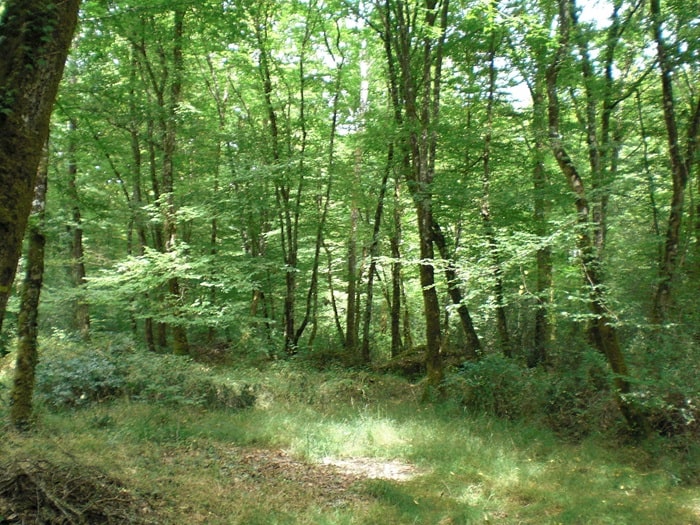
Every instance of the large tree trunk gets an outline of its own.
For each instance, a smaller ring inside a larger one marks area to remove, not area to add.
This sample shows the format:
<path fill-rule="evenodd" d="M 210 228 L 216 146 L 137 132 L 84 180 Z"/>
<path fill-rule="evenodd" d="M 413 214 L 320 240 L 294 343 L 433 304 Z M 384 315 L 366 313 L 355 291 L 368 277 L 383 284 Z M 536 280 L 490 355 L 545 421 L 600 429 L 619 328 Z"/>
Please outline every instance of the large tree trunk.
<path fill-rule="evenodd" d="M 45 148 L 44 157 L 39 166 L 34 197 L 32 215 L 34 222 L 30 225 L 25 277 L 22 289 L 20 309 L 18 320 L 18 341 L 16 365 L 11 395 L 10 422 L 17 429 L 26 430 L 31 426 L 32 408 L 32 401 L 35 379 L 35 370 L 38 359 L 37 341 L 38 329 L 38 309 L 44 271 L 44 253 L 46 239 L 44 233 L 48 167 L 48 148 Z"/>
<path fill-rule="evenodd" d="M 0 240 L 0 330 L 12 288 L 31 205 L 42 149 L 47 139 L 50 117 L 77 20 L 80 0 L 65 0 L 59 3 L 49 0 L 6 0 L 0 26 L 0 40 L 3 44 L 0 59 Z"/>
<path fill-rule="evenodd" d="M 406 171 L 407 184 L 416 209 L 421 262 L 419 272 L 423 298 L 426 338 L 426 352 L 427 384 L 429 389 L 439 387 L 444 375 L 441 350 L 442 342 L 441 309 L 436 287 L 435 272 L 433 200 L 431 190 L 435 169 L 435 158 L 437 146 L 437 135 L 435 129 L 439 117 L 442 56 L 449 5 L 449 0 L 426 0 L 419 10 L 424 17 L 424 33 L 416 38 L 417 27 L 415 17 L 408 2 L 400 1 L 393 3 L 387 0 L 384 5 L 382 37 L 384 41 L 387 61 L 390 71 L 390 93 L 394 109 L 396 123 L 406 129 L 406 150 L 410 156 L 410 165 Z M 420 55 L 420 62 L 415 61 Z"/>

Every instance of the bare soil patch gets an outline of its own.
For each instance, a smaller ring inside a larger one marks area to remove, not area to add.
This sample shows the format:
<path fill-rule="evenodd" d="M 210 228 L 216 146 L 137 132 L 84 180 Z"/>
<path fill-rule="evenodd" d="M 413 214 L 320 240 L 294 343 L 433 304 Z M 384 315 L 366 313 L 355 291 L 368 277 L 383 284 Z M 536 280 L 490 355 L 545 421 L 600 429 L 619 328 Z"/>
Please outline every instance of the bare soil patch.
<path fill-rule="evenodd" d="M 360 482 L 369 479 L 383 479 L 400 482 L 408 480 L 421 473 L 415 466 L 396 461 L 389 461 L 373 458 L 325 458 L 319 462 L 311 462 L 293 457 L 283 450 L 255 449 L 239 449 L 230 451 L 233 461 L 228 461 L 222 468 L 229 470 L 225 475 L 233 482 L 233 489 L 236 493 L 245 492 L 252 494 L 263 492 L 274 495 L 268 502 L 272 507 L 290 509 L 304 507 L 310 504 L 316 507 L 344 507 L 362 503 L 372 499 L 361 487 Z"/>
<path fill-rule="evenodd" d="M 407 481 L 423 473 L 415 466 L 396 460 L 382 460 L 374 458 L 361 457 L 349 458 L 337 458 L 327 457 L 322 460 L 322 465 L 331 465 L 348 475 L 354 475 L 361 478 L 374 479 L 382 479 L 396 481 Z"/>

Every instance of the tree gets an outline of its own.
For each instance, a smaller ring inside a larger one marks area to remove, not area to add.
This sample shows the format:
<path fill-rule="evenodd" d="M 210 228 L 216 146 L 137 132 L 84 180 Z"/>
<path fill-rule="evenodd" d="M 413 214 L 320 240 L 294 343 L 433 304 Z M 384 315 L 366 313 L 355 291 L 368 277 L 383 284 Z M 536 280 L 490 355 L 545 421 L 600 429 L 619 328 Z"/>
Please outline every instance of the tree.
<path fill-rule="evenodd" d="M 399 0 L 395 1 L 387 0 L 381 8 L 383 23 L 380 34 L 385 43 L 396 122 L 405 129 L 405 150 L 410 160 L 405 176 L 416 209 L 421 261 L 419 270 L 426 323 L 426 363 L 429 386 L 438 387 L 443 379 L 444 372 L 441 354 L 442 346 L 442 335 L 440 307 L 435 278 L 434 225 L 432 188 L 437 150 L 437 125 L 439 117 L 443 59 L 449 9 L 449 0 L 427 0 L 421 4 Z M 414 55 L 421 57 L 414 61 Z"/>
<path fill-rule="evenodd" d="M 586 187 L 578 168 L 570 156 L 564 144 L 560 126 L 559 77 L 568 52 L 573 28 L 575 8 L 575 0 L 558 0 L 558 47 L 546 74 L 546 81 L 550 146 L 559 167 L 575 197 L 578 229 L 577 240 L 583 277 L 589 292 L 589 305 L 592 313 L 591 335 L 594 344 L 605 356 L 613 372 L 618 404 L 629 425 L 634 431 L 642 433 L 647 431 L 646 422 L 637 408 L 632 405 L 627 397 L 632 390 L 625 358 L 622 351 L 614 319 L 606 300 L 602 261 L 603 216 L 592 214 Z M 594 131 L 589 128 L 588 143 L 591 162 L 595 169 L 599 169 L 599 154 L 596 150 Z M 584 54 L 584 76 L 590 73 Z M 590 112 L 592 103 L 589 99 L 587 108 Z M 592 125 L 590 115 L 587 125 Z"/>
<path fill-rule="evenodd" d="M 38 172 L 33 202 L 32 217 L 33 221 L 29 228 L 29 234 L 25 276 L 22 286 L 20 310 L 18 318 L 18 345 L 15 371 L 11 393 L 10 423 L 17 429 L 26 430 L 31 426 L 32 400 L 35 378 L 35 370 L 38 359 L 38 309 L 44 274 L 44 256 L 46 240 L 45 229 L 45 213 L 48 178 L 48 145 L 43 153 Z"/>
<path fill-rule="evenodd" d="M 688 119 L 685 150 L 681 141 L 677 116 L 677 106 L 674 94 L 673 69 L 673 60 L 664 33 L 660 0 L 651 0 L 650 5 L 653 35 L 657 50 L 657 61 L 661 79 L 663 112 L 668 144 L 668 154 L 670 163 L 672 184 L 672 195 L 662 258 L 659 263 L 659 279 L 654 296 L 651 319 L 653 323 L 660 324 L 665 321 L 672 301 L 672 283 L 675 279 L 679 264 L 682 226 L 684 213 L 685 192 L 699 146 L 700 126 L 700 94 L 691 103 L 691 113 Z"/>
<path fill-rule="evenodd" d="M 21 251 L 21 245 L 31 206 L 42 149 L 48 137 L 50 117 L 77 21 L 80 0 L 69 0 L 59 3 L 48 0 L 7 0 L 0 22 L 0 40 L 2 44 L 0 60 L 0 240 L 0 328 L 1 330 Z"/>

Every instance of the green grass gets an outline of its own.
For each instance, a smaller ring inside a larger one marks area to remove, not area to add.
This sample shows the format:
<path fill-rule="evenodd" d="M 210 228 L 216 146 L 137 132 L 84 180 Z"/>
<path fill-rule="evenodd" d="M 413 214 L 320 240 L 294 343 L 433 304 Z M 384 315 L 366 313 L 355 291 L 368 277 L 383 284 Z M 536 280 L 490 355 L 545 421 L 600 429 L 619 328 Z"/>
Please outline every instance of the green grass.
<path fill-rule="evenodd" d="M 353 372 L 320 373 L 282 362 L 263 369 L 211 370 L 217 381 L 247 382 L 257 386 L 258 403 L 244 410 L 140 402 L 118 399 L 73 410 L 55 412 L 40 407 L 38 430 L 24 437 L 4 428 L 0 441 L 0 457 L 20 455 L 98 466 L 121 480 L 132 490 L 156 498 L 160 523 L 253 524 L 441 524 L 664 524 L 673 525 L 700 524 L 700 488 L 684 481 L 685 455 L 674 454 L 663 441 L 655 440 L 635 446 L 596 436 L 577 444 L 565 443 L 549 431 L 532 424 L 467 414 L 453 407 L 421 404 L 416 388 L 398 379 Z M 326 471 L 317 471 L 315 465 L 325 458 L 366 458 L 367 462 L 398 461 L 415 467 L 419 475 L 407 481 L 360 479 L 342 486 Z"/>

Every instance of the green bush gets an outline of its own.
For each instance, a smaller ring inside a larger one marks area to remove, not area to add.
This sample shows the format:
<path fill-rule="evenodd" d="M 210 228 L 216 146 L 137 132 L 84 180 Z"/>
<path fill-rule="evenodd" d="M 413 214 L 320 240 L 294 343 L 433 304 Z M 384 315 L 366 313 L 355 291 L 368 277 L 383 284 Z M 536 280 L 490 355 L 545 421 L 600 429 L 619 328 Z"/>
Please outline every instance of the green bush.
<path fill-rule="evenodd" d="M 77 407 L 112 398 L 123 393 L 126 383 L 125 373 L 107 356 L 96 353 L 92 355 L 83 355 L 67 358 L 59 357 L 51 359 L 43 359 L 36 368 L 36 388 L 35 395 L 49 406 L 56 409 Z"/>
<path fill-rule="evenodd" d="M 52 409 L 76 408 L 118 397 L 127 397 L 133 400 L 166 405 L 186 405 L 210 408 L 228 408 L 239 409 L 253 405 L 255 401 L 255 389 L 251 386 L 218 379 L 211 371 L 187 358 L 170 355 L 163 355 L 124 350 L 114 351 L 76 351 L 74 347 L 72 351 L 61 351 L 53 355 L 44 357 L 37 368 L 36 397 Z"/>
<path fill-rule="evenodd" d="M 544 414 L 547 425 L 560 435 L 570 438 L 579 439 L 592 433 L 609 429 L 619 420 L 619 413 L 610 387 L 612 380 L 604 356 L 593 350 L 586 350 L 579 352 L 573 352 L 562 357 L 557 365 L 558 373 L 550 375 L 544 398 Z"/>
<path fill-rule="evenodd" d="M 461 366 L 457 373 L 448 377 L 445 384 L 448 395 L 469 410 L 514 420 L 537 412 L 540 399 L 538 385 L 532 370 L 524 368 L 514 360 L 506 358 L 499 354 L 487 355 L 479 362 L 468 362 Z"/>

